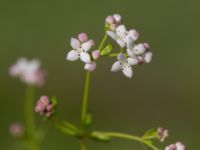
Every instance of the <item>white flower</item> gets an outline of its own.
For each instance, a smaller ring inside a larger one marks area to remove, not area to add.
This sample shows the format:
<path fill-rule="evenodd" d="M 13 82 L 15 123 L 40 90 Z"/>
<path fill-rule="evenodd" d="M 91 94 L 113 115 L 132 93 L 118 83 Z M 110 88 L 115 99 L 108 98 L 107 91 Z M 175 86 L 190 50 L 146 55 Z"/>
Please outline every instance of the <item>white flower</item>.
<path fill-rule="evenodd" d="M 81 42 L 79 38 L 79 40 L 75 38 L 71 38 L 71 45 L 73 49 L 74 50 L 72 50 L 67 54 L 67 58 L 66 59 L 70 61 L 75 61 L 80 58 L 81 60 L 82 61 L 86 63 L 89 63 L 91 61 L 91 57 L 89 53 L 87 52 L 90 50 L 94 43 L 93 40 L 88 40 L 84 42 Z"/>
<path fill-rule="evenodd" d="M 127 57 L 123 54 L 119 54 L 117 58 L 119 60 L 115 62 L 112 66 L 111 70 L 112 72 L 116 72 L 122 70 L 123 73 L 126 77 L 131 78 L 133 74 L 133 71 L 131 66 L 134 65 L 136 65 L 138 62 L 138 60 L 130 57 L 129 58 L 125 58 Z"/>
<path fill-rule="evenodd" d="M 178 143 L 172 144 L 170 145 L 165 148 L 165 150 L 186 150 L 186 149 L 185 145 L 180 142 L 176 142 Z"/>
<path fill-rule="evenodd" d="M 138 39 L 139 35 L 137 31 L 133 29 L 129 31 L 127 31 L 125 26 L 123 25 L 119 25 L 116 29 L 116 31 L 107 31 L 107 34 L 114 40 L 118 43 L 120 47 L 124 48 L 125 46 L 129 47 L 129 45 L 133 45 L 134 41 L 136 41 Z"/>
<path fill-rule="evenodd" d="M 153 55 L 153 54 L 150 50 L 150 48 L 148 44 L 146 43 L 142 43 L 140 44 L 136 44 L 138 45 L 130 46 L 131 47 L 127 48 L 127 52 L 129 56 L 133 58 L 138 59 L 139 62 L 142 63 L 144 62 L 149 63 L 151 62 Z"/>
<path fill-rule="evenodd" d="M 43 84 L 45 79 L 45 73 L 44 71 L 40 69 L 41 64 L 39 60 L 35 59 L 29 61 L 25 58 L 20 58 L 15 64 L 11 66 L 10 71 L 10 75 L 14 77 L 19 77 L 21 81 L 22 81 L 29 84 L 37 85 L 39 86 Z"/>

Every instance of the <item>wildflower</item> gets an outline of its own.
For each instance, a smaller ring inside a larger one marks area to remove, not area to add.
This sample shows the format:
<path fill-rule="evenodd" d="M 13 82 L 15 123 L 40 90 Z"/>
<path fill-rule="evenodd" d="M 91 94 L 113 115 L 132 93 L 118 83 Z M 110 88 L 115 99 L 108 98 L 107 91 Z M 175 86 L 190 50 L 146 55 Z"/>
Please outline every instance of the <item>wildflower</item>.
<path fill-rule="evenodd" d="M 119 25 L 116 29 L 116 31 L 107 31 L 107 34 L 114 40 L 118 43 L 120 47 L 124 48 L 125 46 L 130 47 L 128 46 L 139 38 L 139 33 L 135 30 L 133 29 L 129 31 L 127 31 L 125 26 L 123 25 Z"/>
<path fill-rule="evenodd" d="M 38 100 L 36 105 L 35 108 L 35 112 L 40 113 L 38 114 L 43 115 L 49 118 L 50 117 L 53 115 L 54 111 L 54 107 L 50 100 L 49 100 L 48 96 L 41 96 L 39 100 Z"/>
<path fill-rule="evenodd" d="M 13 65 L 12 65 L 9 71 L 11 76 L 15 77 L 19 77 L 21 81 L 25 82 L 25 83 L 33 85 L 42 86 L 44 84 L 45 80 L 45 73 L 44 71 L 40 69 L 41 64 L 39 60 L 35 59 L 29 61 L 25 58 L 21 58 Z"/>
<path fill-rule="evenodd" d="M 117 27 L 121 22 L 122 18 L 121 15 L 117 14 L 112 15 L 108 16 L 107 16 L 105 21 L 106 23 L 106 27 L 110 30 L 115 31 Z"/>
<path fill-rule="evenodd" d="M 142 63 L 144 62 L 149 63 L 151 62 L 153 55 L 151 51 L 150 52 L 150 47 L 148 43 L 142 43 L 132 46 L 130 46 L 127 50 L 128 55 L 133 58 L 138 59 L 139 62 Z"/>
<path fill-rule="evenodd" d="M 93 71 L 96 69 L 96 63 L 94 62 L 89 62 L 91 63 L 86 63 L 84 67 L 84 69 L 92 72 Z"/>
<path fill-rule="evenodd" d="M 10 133 L 15 137 L 19 137 L 18 138 L 23 136 L 25 131 L 24 127 L 21 123 L 17 122 L 16 122 L 12 124 L 11 125 L 9 129 Z"/>
<path fill-rule="evenodd" d="M 129 78 L 131 78 L 133 74 L 133 71 L 131 66 L 134 65 L 136 65 L 138 62 L 138 60 L 130 57 L 126 58 L 127 57 L 123 54 L 119 54 L 117 57 L 118 62 L 117 60 L 112 66 L 111 70 L 112 72 L 116 72 L 122 70 L 123 74 Z"/>
<path fill-rule="evenodd" d="M 186 149 L 185 145 L 180 142 L 176 142 L 178 143 L 172 144 L 170 145 L 165 148 L 165 150 L 186 150 Z"/>
<path fill-rule="evenodd" d="M 164 129 L 159 127 L 157 130 L 157 132 L 159 136 L 160 141 L 163 142 L 164 142 L 164 141 L 169 135 L 169 133 L 167 129 Z"/>
<path fill-rule="evenodd" d="M 78 35 L 78 39 L 74 38 L 71 38 L 71 45 L 73 49 L 69 53 L 68 51 L 67 57 L 66 59 L 70 61 L 75 61 L 79 59 L 80 58 L 82 62 L 89 63 L 91 61 L 91 57 L 89 53 L 87 52 L 92 48 L 90 47 L 94 46 L 94 41 L 92 40 L 88 40 L 88 37 L 86 33 L 81 33 Z"/>

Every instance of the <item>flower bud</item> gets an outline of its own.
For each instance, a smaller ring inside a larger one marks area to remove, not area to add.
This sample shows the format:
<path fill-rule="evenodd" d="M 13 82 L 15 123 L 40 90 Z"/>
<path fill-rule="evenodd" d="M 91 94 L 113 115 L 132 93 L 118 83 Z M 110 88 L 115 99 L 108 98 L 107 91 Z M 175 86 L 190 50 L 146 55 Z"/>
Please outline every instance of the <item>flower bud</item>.
<path fill-rule="evenodd" d="M 86 63 L 84 67 L 85 70 L 88 70 L 92 72 L 93 71 L 96 69 L 96 63 L 94 62 L 89 62 L 91 63 Z"/>
<path fill-rule="evenodd" d="M 107 16 L 106 19 L 106 23 L 109 24 L 113 24 L 115 22 L 115 18 L 112 16 Z"/>
<path fill-rule="evenodd" d="M 98 50 L 96 50 L 92 52 L 92 57 L 95 61 L 96 60 L 100 57 L 100 51 Z"/>
<path fill-rule="evenodd" d="M 115 20 L 116 23 L 120 23 L 122 19 L 121 15 L 117 14 L 114 14 L 113 16 Z"/>
<path fill-rule="evenodd" d="M 128 33 L 131 38 L 135 41 L 139 38 L 139 34 L 138 31 L 137 31 L 133 29 L 128 32 L 130 33 Z"/>
<path fill-rule="evenodd" d="M 81 33 L 78 35 L 78 39 L 83 43 L 87 41 L 88 41 L 88 37 L 86 33 Z"/>

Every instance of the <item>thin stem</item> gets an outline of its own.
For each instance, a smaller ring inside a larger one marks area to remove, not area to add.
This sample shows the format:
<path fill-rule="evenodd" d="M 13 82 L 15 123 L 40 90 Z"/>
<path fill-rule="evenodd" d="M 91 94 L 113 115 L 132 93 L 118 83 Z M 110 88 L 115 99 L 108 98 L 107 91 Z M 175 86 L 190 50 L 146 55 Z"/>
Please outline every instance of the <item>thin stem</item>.
<path fill-rule="evenodd" d="M 35 138 L 36 127 L 35 124 L 34 110 L 33 106 L 34 108 L 34 87 L 30 85 L 27 86 L 25 101 L 25 119 L 27 134 L 30 141 L 31 147 L 32 150 L 39 150 L 39 147 Z"/>
<path fill-rule="evenodd" d="M 112 53 L 108 55 L 110 56 L 108 57 L 115 57 L 119 55 L 121 53 Z M 126 56 L 127 56 L 129 55 L 122 53 Z"/>
<path fill-rule="evenodd" d="M 117 138 L 127 139 L 137 141 L 144 144 L 153 150 L 159 150 L 159 149 L 147 141 L 139 137 L 132 135 L 122 133 L 114 132 L 104 132 L 104 135 L 112 137 Z"/>
<path fill-rule="evenodd" d="M 88 104 L 89 91 L 90 85 L 90 81 L 91 75 L 90 71 L 87 71 L 86 75 L 85 84 L 84 91 L 83 102 L 81 116 L 82 125 L 84 122 L 85 118 L 87 114 Z"/>
<path fill-rule="evenodd" d="M 99 52 L 100 51 L 102 50 L 105 43 L 108 37 L 108 36 L 105 32 L 105 34 L 98 48 Z"/>
<path fill-rule="evenodd" d="M 81 150 L 87 150 L 88 149 L 87 144 L 87 143 L 86 139 L 81 139 L 80 143 L 81 141 Z"/>

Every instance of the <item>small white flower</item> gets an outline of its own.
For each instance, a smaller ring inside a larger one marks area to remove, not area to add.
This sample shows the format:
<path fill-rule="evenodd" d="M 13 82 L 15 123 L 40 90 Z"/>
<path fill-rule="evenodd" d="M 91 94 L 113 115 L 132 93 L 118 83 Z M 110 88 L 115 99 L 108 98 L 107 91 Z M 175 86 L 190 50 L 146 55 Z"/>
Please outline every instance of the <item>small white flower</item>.
<path fill-rule="evenodd" d="M 44 84 L 45 78 L 45 73 L 44 71 L 40 69 L 41 64 L 39 60 L 35 59 L 29 61 L 25 58 L 20 58 L 15 64 L 11 66 L 10 71 L 10 75 L 14 77 L 19 77 L 21 81 L 25 82 L 26 83 L 40 86 Z"/>
<path fill-rule="evenodd" d="M 127 57 L 123 54 L 119 54 L 117 58 L 119 60 L 115 62 L 112 66 L 111 70 L 112 72 L 116 72 L 122 70 L 123 73 L 126 77 L 131 78 L 133 74 L 133 71 L 131 66 L 134 65 L 136 65 L 138 62 L 138 60 L 130 57 L 129 58 L 125 58 Z"/>
<path fill-rule="evenodd" d="M 116 29 L 116 31 L 107 31 L 107 34 L 114 40 L 118 43 L 120 47 L 124 48 L 125 46 L 129 47 L 129 45 L 133 45 L 134 41 L 136 41 L 138 39 L 139 35 L 137 31 L 132 29 L 133 30 L 127 31 L 125 26 L 123 25 L 119 25 Z"/>
<path fill-rule="evenodd" d="M 178 143 L 172 144 L 170 145 L 165 148 L 165 150 L 186 150 L 186 149 L 185 145 L 180 142 L 176 142 Z"/>
<path fill-rule="evenodd" d="M 91 48 L 92 47 L 94 42 L 92 41 L 94 40 L 88 40 L 82 43 L 81 41 L 75 38 L 71 38 L 71 45 L 73 49 L 73 51 L 72 49 L 69 53 L 68 51 L 67 57 L 66 59 L 70 61 L 75 61 L 80 58 L 81 60 L 82 61 L 86 63 L 89 63 L 91 61 L 91 57 L 89 53 L 88 52 Z M 87 39 L 86 37 L 83 38 Z M 84 36 L 86 36 L 85 34 Z"/>
<path fill-rule="evenodd" d="M 127 48 L 127 52 L 129 56 L 133 58 L 138 59 L 139 62 L 142 63 L 144 62 L 149 63 L 151 62 L 153 55 L 153 54 L 150 50 L 149 45 L 146 43 L 141 44 L 143 43 L 136 45 L 132 47 Z"/>

